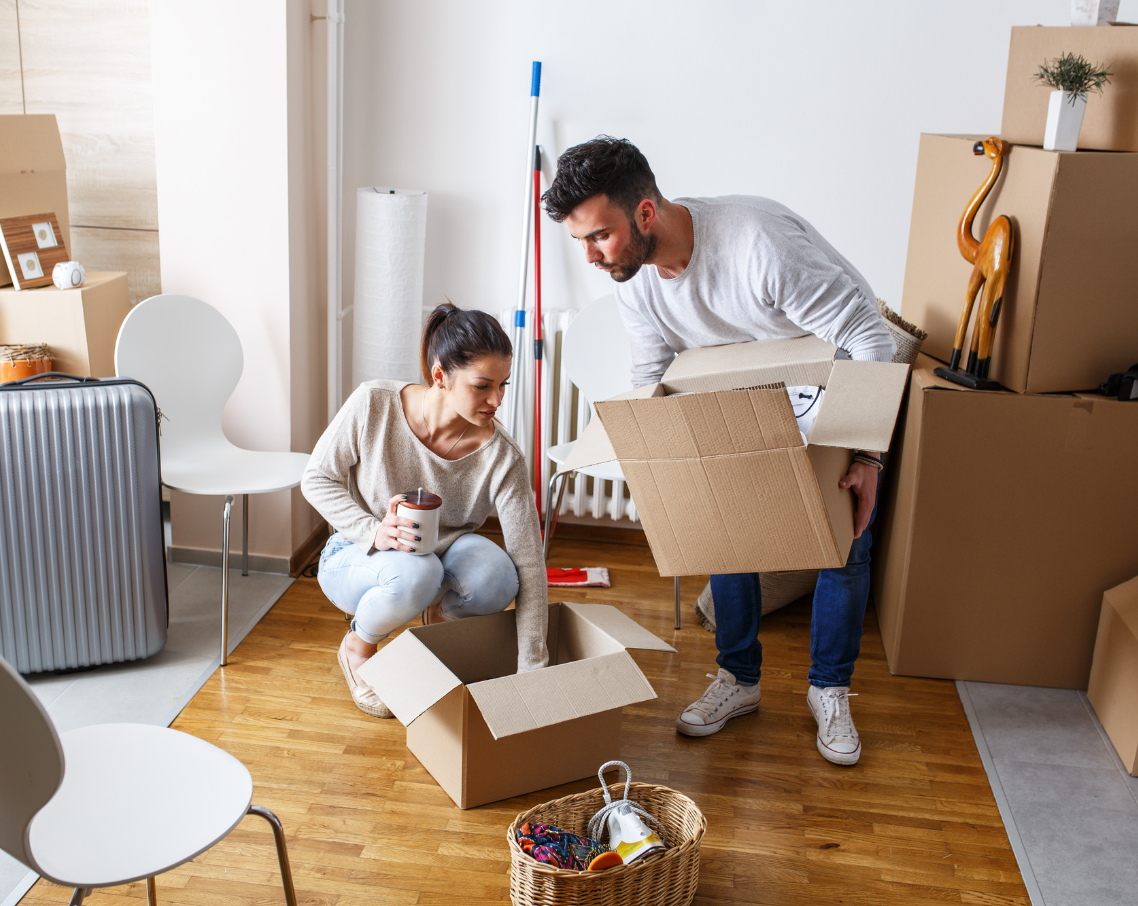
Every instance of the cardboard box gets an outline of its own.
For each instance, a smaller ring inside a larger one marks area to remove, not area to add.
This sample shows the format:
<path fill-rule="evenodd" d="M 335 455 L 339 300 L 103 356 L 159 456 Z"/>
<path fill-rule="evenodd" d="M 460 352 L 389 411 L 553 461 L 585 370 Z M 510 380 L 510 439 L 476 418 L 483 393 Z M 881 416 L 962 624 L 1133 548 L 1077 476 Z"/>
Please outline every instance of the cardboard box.
<path fill-rule="evenodd" d="M 680 353 L 659 382 L 595 404 L 598 415 L 578 440 L 562 471 L 619 459 L 661 576 L 735 573 L 837 567 L 845 564 L 854 535 L 853 494 L 837 488 L 855 449 L 887 450 L 905 386 L 907 365 L 836 360 L 837 347 L 812 335 L 792 340 L 769 340 L 690 350 Z M 822 386 L 826 390 L 808 440 L 804 445 L 784 386 Z"/>
<path fill-rule="evenodd" d="M 0 344 L 47 343 L 53 359 L 53 370 L 81 376 L 110 377 L 115 375 L 114 351 L 119 329 L 130 308 L 127 275 L 121 272 L 91 272 L 81 287 L 65 290 L 49 287 L 17 291 L 12 288 L 0 289 Z"/>
<path fill-rule="evenodd" d="M 913 370 L 906 405 L 884 478 L 882 521 L 875 530 L 873 592 L 889 667 L 894 674 L 1080 689 L 1087 688 L 1102 592 L 1138 572 L 1138 550 L 1133 530 L 1138 478 L 1133 456 L 1138 447 L 1138 404 L 1085 395 L 1032 395 L 971 391 L 933 376 L 934 361 L 922 355 Z"/>
<path fill-rule="evenodd" d="M 656 693 L 625 649 L 674 650 L 612 606 L 580 603 L 550 604 L 548 640 L 550 667 L 516 675 L 517 645 L 515 611 L 408 629 L 385 646 L 358 671 L 407 729 L 407 746 L 460 808 L 465 809 L 594 775 L 602 763 L 619 757 L 623 706 L 656 698 Z"/>
<path fill-rule="evenodd" d="M 1138 152 L 1138 27 L 1012 27 L 1001 130 L 1001 137 L 1012 143 L 1042 146 L 1051 89 L 1034 79 L 1040 64 L 1069 52 L 1083 55 L 1091 63 L 1105 63 L 1113 74 L 1101 94 L 1090 92 L 1079 138 L 1079 149 Z"/>
<path fill-rule="evenodd" d="M 52 212 L 56 215 L 67 251 L 72 249 L 70 233 L 65 159 L 55 114 L 41 115 L 0 115 L 0 218 Z M 13 281 L 5 263 L 0 256 L 0 286 L 10 285 Z"/>
<path fill-rule="evenodd" d="M 1133 776 L 1138 776 L 1138 577 L 1104 593 L 1087 696 L 1128 772 Z"/>
<path fill-rule="evenodd" d="M 1015 226 L 1016 250 L 998 324 L 990 376 L 1012 391 L 1036 393 L 1093 390 L 1111 374 L 1138 362 L 1138 306 L 1134 301 L 1138 280 L 1138 257 L 1132 249 L 1138 232 L 1138 154 L 1048 151 L 1016 145 L 1006 158 L 1003 172 L 975 220 L 973 233 L 980 239 L 995 216 L 1007 214 Z M 901 310 L 903 316 L 929 332 L 921 351 L 948 362 L 972 267 L 958 251 L 956 237 L 959 220 L 970 198 L 989 174 L 992 164 L 986 156 L 973 154 L 972 146 L 980 136 L 925 135 L 921 137 Z"/>

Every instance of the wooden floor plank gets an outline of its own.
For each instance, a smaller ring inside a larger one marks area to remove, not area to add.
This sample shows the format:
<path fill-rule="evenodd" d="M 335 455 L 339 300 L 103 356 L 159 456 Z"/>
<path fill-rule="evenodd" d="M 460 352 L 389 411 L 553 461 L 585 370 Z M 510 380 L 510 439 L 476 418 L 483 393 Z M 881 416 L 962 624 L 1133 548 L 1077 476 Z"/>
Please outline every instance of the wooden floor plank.
<path fill-rule="evenodd" d="M 758 713 L 731 722 L 720 734 L 701 740 L 676 735 L 673 724 L 678 711 L 701 694 L 715 668 L 714 638 L 700 627 L 690 606 L 706 581 L 700 577 L 683 578 L 684 626 L 673 630 L 672 579 L 659 577 L 645 544 L 559 538 L 552 564 L 609 567 L 612 589 L 551 590 L 552 598 L 613 604 L 677 648 L 677 653 L 637 652 L 633 655 L 660 697 L 626 709 L 622 750 L 637 779 L 681 789 L 700 805 L 708 819 L 697 904 L 967 904 L 971 906 L 1028 906 L 1027 896 L 953 683 L 889 675 L 874 614 L 870 611 L 854 683 L 853 712 L 865 746 L 860 763 L 851 769 L 829 765 L 815 751 L 815 725 L 806 707 L 810 612 L 808 600 L 763 618 L 763 701 Z M 374 720 L 353 707 L 334 657 L 347 624 L 312 579 L 299 579 L 238 648 L 225 671 L 214 674 L 173 726 L 219 745 L 248 764 L 256 785 L 255 801 L 273 809 L 285 824 L 298 893 L 304 906 L 508 903 L 509 857 L 504 831 L 517 813 L 540 802 L 593 787 L 589 779 L 467 811 L 458 810 L 404 745 L 404 730 L 397 722 Z M 283 901 L 271 837 L 263 823 L 249 818 L 215 848 L 158 879 L 159 901 L 184 906 L 279 906 Z M 142 884 L 94 892 L 90 906 L 138 906 L 146 897 Z M 70 892 L 41 881 L 24 898 L 26 906 L 63 906 Z"/>

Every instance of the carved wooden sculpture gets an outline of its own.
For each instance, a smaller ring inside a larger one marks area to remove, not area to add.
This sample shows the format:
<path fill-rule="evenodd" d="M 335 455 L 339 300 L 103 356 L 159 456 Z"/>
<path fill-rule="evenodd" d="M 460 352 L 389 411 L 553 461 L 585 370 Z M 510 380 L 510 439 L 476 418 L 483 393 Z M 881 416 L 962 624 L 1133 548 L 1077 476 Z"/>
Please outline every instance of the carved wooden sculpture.
<path fill-rule="evenodd" d="M 974 144 L 973 152 L 977 155 L 986 154 L 994 163 L 987 178 L 968 203 L 958 227 L 958 246 L 963 256 L 974 266 L 967 285 L 966 296 L 959 320 L 949 367 L 935 369 L 938 375 L 978 389 L 993 389 L 999 385 L 988 378 L 995 331 L 1003 301 L 1014 248 L 1013 225 L 1007 216 L 1000 215 L 991 224 L 979 243 L 972 234 L 973 219 L 1001 173 L 1004 155 L 1011 149 L 1008 143 L 994 137 Z M 973 306 L 977 307 L 977 316 L 964 373 L 958 371 Z M 974 306 L 978 292 L 981 296 L 979 306 Z"/>

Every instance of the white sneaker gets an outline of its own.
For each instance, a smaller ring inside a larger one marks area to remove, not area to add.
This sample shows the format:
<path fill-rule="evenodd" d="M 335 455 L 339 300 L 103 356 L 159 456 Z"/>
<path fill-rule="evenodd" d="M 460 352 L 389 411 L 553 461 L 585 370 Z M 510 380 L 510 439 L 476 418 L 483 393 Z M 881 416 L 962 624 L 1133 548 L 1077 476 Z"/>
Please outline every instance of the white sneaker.
<path fill-rule="evenodd" d="M 858 763 L 861 750 L 860 740 L 852 719 L 848 700 L 850 687 L 832 687 L 822 688 L 811 685 L 808 690 L 807 703 L 818 725 L 818 732 L 816 742 L 818 750 L 824 758 L 834 764 L 848 766 Z"/>
<path fill-rule="evenodd" d="M 731 673 L 721 668 L 716 676 L 708 675 L 714 680 L 700 699 L 688 707 L 676 720 L 676 727 L 679 732 L 691 736 L 707 736 L 718 732 L 729 719 L 756 711 L 760 701 L 761 693 L 759 684 L 748 686 L 738 684 Z"/>

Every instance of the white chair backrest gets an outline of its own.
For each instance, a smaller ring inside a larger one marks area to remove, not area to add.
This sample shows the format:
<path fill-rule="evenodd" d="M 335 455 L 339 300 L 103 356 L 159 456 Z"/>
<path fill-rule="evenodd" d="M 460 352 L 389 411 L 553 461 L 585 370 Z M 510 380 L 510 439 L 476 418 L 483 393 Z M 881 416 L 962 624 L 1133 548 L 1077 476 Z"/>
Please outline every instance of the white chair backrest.
<path fill-rule="evenodd" d="M 562 342 L 562 362 L 569 377 L 591 403 L 602 400 L 632 389 L 631 373 L 632 357 L 630 342 L 617 308 L 615 296 L 609 295 L 596 300 L 585 307 L 573 319 L 565 331 Z"/>
<path fill-rule="evenodd" d="M 63 781 L 64 759 L 60 742 L 50 718 L 34 692 L 7 661 L 0 658 L 0 785 L 0 849 L 32 868 L 38 870 L 27 844 L 27 829 L 33 818 L 53 796 Z"/>
<path fill-rule="evenodd" d="M 233 327 L 219 311 L 201 300 L 184 295 L 162 294 L 145 300 L 133 308 L 122 323 L 115 349 L 116 375 L 140 380 L 151 390 L 162 413 L 162 439 L 163 455 L 193 446 L 197 442 L 224 439 L 221 420 L 223 410 L 242 373 L 243 357 L 240 341 Z"/>

